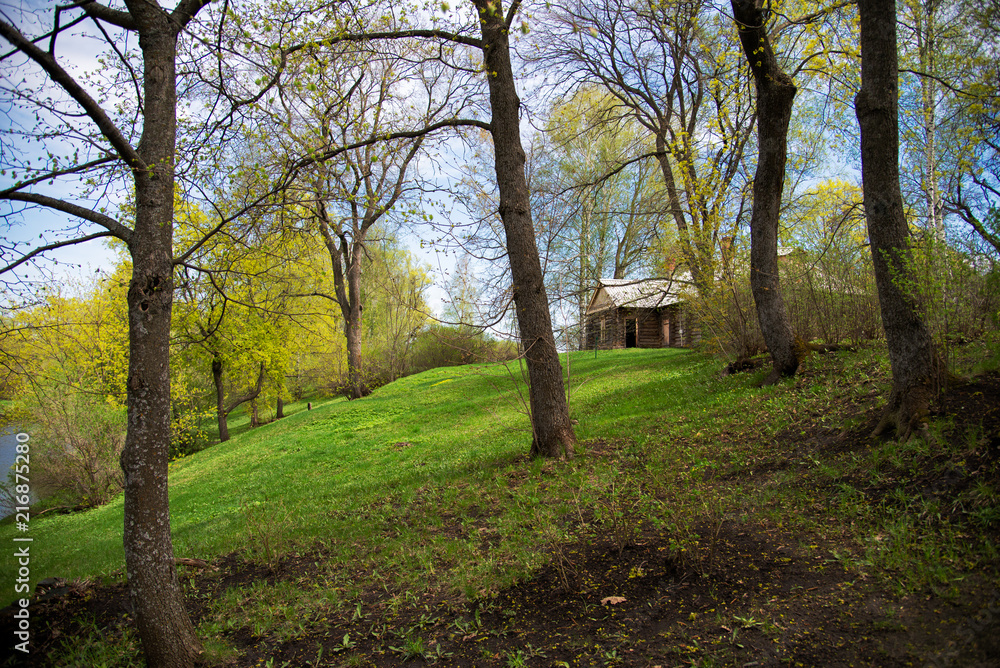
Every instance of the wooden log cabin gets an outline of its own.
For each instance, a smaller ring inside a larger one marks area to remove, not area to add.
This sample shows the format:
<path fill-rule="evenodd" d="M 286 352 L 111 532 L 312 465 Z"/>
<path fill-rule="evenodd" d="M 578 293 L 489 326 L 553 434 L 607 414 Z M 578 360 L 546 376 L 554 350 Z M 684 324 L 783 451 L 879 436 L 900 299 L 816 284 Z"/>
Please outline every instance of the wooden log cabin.
<path fill-rule="evenodd" d="M 585 316 L 585 341 L 588 349 L 687 347 L 697 342 L 698 332 L 685 308 L 681 290 L 687 285 L 682 276 L 674 279 L 601 279 L 588 305 Z"/>

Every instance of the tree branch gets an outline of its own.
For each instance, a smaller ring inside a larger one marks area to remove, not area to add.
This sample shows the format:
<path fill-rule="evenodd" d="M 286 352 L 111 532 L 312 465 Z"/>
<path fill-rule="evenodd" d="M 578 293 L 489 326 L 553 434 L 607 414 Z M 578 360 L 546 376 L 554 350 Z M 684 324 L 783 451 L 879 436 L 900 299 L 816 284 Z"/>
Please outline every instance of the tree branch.
<path fill-rule="evenodd" d="M 118 157 L 109 156 L 62 170 L 47 173 L 30 180 L 17 183 L 15 186 L 4 190 L 0 190 L 0 199 L 7 198 L 9 194 L 19 191 L 23 188 L 66 175 L 79 173 L 104 164 L 117 161 Z"/>
<path fill-rule="evenodd" d="M 231 404 L 224 410 L 224 415 L 227 416 L 237 407 L 242 404 L 255 399 L 260 395 L 262 388 L 265 375 L 265 363 L 261 360 L 259 375 L 255 387 L 244 395 L 233 400 Z"/>
<path fill-rule="evenodd" d="M 110 237 L 114 236 L 111 232 L 105 231 L 86 236 L 49 244 L 45 246 L 35 248 L 30 252 L 11 264 L 4 267 L 0 268 L 0 275 L 8 272 L 27 262 L 35 257 L 51 250 L 78 244 L 100 238 Z"/>
<path fill-rule="evenodd" d="M 993 246 L 996 251 L 1000 254 L 1000 237 L 991 233 L 972 211 L 970 207 L 963 202 L 952 202 L 950 208 L 955 213 L 966 222 L 986 241 Z"/>
<path fill-rule="evenodd" d="M 509 7 L 507 15 L 505 19 L 505 25 L 508 30 L 509 31 L 513 21 L 521 4 L 521 0 L 513 0 L 510 7 Z"/>
<path fill-rule="evenodd" d="M 100 3 L 84 0 L 59 9 L 68 9 L 78 5 L 89 16 L 93 18 L 110 24 L 126 30 L 134 32 L 138 30 L 138 25 L 133 17 L 127 12 L 113 9 Z"/>
<path fill-rule="evenodd" d="M 983 96 L 963 90 L 952 85 L 944 79 L 936 75 L 926 72 L 905 68 L 899 68 L 899 73 L 911 74 L 920 78 L 924 78 L 932 80 L 936 83 L 946 88 L 957 95 L 967 98 L 976 99 Z"/>
<path fill-rule="evenodd" d="M 183 29 L 201 9 L 208 5 L 213 0 L 181 0 L 175 9 L 171 13 L 172 18 L 177 21 L 180 28 Z"/>
<path fill-rule="evenodd" d="M 109 234 L 131 245 L 134 231 L 110 217 L 87 208 L 44 195 L 33 193 L 12 192 L 4 195 L 4 199 L 19 201 L 36 204 L 67 213 L 99 225 L 107 229 Z"/>
<path fill-rule="evenodd" d="M 829 6 L 794 19 L 788 19 L 782 24 L 774 28 L 772 32 L 777 35 L 792 26 L 808 24 L 851 5 L 856 4 L 856 0 L 841 0 Z"/>
<path fill-rule="evenodd" d="M 286 182 L 295 174 L 303 168 L 332 159 L 343 152 L 371 145 L 379 142 L 400 139 L 411 139 L 427 135 L 434 131 L 448 127 L 477 127 L 492 132 L 492 124 L 475 119 L 450 119 L 431 124 L 417 130 L 395 132 L 372 136 L 365 140 L 348 145 L 334 148 L 303 158 L 291 165 Z"/>
<path fill-rule="evenodd" d="M 42 68 L 56 84 L 68 93 L 84 110 L 86 114 L 98 127 L 103 135 L 112 145 L 118 154 L 129 166 L 134 171 L 143 171 L 149 168 L 101 107 L 77 82 L 74 78 L 61 67 L 54 57 L 41 49 L 28 39 L 17 29 L 5 21 L 0 20 L 0 35 Z"/>
<path fill-rule="evenodd" d="M 329 149 L 323 152 L 302 158 L 292 163 L 273 188 L 220 222 L 185 252 L 174 259 L 174 264 L 183 264 L 201 247 L 226 226 L 230 221 L 240 217 L 267 199 L 288 187 L 295 179 L 301 170 L 312 165 L 325 162 L 345 152 L 384 141 L 407 138 L 416 138 L 447 127 L 477 127 L 492 132 L 491 124 L 475 119 L 451 119 L 429 125 L 421 129 L 377 135 L 356 143 Z"/>
<path fill-rule="evenodd" d="M 355 42 L 379 40 L 404 39 L 417 37 L 439 39 L 461 44 L 479 49 L 482 49 L 483 44 L 481 39 L 441 30 L 429 29 L 414 29 L 410 30 L 364 33 L 354 33 L 331 36 L 317 41 L 294 46 L 285 51 L 286 56 L 301 50 L 323 45 L 328 46 L 342 42 Z"/>

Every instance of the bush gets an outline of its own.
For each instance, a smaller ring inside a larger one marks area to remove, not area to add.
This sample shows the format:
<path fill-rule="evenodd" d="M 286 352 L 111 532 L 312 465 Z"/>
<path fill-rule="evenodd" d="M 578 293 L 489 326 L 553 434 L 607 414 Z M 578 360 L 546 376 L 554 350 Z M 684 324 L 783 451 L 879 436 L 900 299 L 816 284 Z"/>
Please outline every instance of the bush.
<path fill-rule="evenodd" d="M 709 296 L 696 298 L 692 303 L 692 312 L 701 332 L 701 344 L 710 351 L 731 360 L 746 359 L 767 351 L 760 331 L 748 276 L 738 275 L 727 281 L 721 282 L 716 292 Z"/>
<path fill-rule="evenodd" d="M 170 460 L 172 460 L 187 456 L 208 447 L 209 443 L 208 433 L 203 426 L 204 422 L 212 418 L 215 414 L 208 410 L 199 410 L 192 406 L 179 410 L 175 403 L 171 424 Z"/>
<path fill-rule="evenodd" d="M 850 343 L 855 344 L 882 338 L 881 317 L 870 254 L 853 249 L 828 248 L 818 253 L 796 252 L 785 257 L 781 262 L 781 284 L 794 331 L 803 341 L 820 341 L 830 344 Z"/>
<path fill-rule="evenodd" d="M 98 397 L 69 389 L 59 388 L 50 390 L 31 407 L 33 429 L 32 438 L 32 470 L 39 493 L 53 497 L 53 502 L 73 506 L 94 506 L 106 503 L 118 495 L 123 488 L 124 480 L 119 458 L 124 447 L 127 422 L 125 408 L 105 401 Z"/>
<path fill-rule="evenodd" d="M 518 355 L 517 346 L 512 342 L 494 340 L 477 327 L 432 325 L 421 331 L 414 345 L 409 367 L 409 373 L 416 373 L 434 368 L 485 362 L 498 362 L 516 359 Z"/>
<path fill-rule="evenodd" d="M 916 298 L 921 307 L 935 343 L 948 359 L 954 347 L 973 341 L 980 340 L 997 331 L 1000 308 L 1000 295 L 997 269 L 984 259 L 977 263 L 974 255 L 960 252 L 945 244 L 928 237 L 913 247 L 914 285 L 906 287 Z"/>
<path fill-rule="evenodd" d="M 882 332 L 878 301 L 870 260 L 855 252 L 824 249 L 823 253 L 792 252 L 779 257 L 781 288 L 793 329 L 797 337 L 806 342 L 819 341 L 830 344 L 849 343 L 855 344 L 881 338 Z M 729 359 L 746 359 L 766 352 L 767 348 L 760 332 L 754 300 L 750 287 L 748 256 L 734 258 L 732 273 L 720 281 L 713 296 L 694 299 L 693 307 L 702 335 L 702 342 L 711 350 Z"/>

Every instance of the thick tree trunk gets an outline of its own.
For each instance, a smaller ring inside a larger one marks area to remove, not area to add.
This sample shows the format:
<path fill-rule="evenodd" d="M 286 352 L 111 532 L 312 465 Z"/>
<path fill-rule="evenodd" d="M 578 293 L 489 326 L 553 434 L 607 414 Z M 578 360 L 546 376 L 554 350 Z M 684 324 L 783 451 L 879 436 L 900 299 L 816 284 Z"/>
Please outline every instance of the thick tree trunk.
<path fill-rule="evenodd" d="M 370 393 L 364 381 L 362 370 L 363 359 L 362 354 L 362 334 L 360 309 L 351 309 L 352 318 L 345 323 L 345 332 L 348 360 L 348 381 L 347 394 L 350 399 L 360 399 Z"/>
<path fill-rule="evenodd" d="M 129 593 L 142 645 L 150 668 L 192 666 L 203 652 L 189 616 L 176 575 L 171 538 L 167 479 L 170 438 L 170 381 L 169 348 L 173 289 L 172 242 L 176 92 L 175 87 L 176 26 L 171 16 L 157 6 L 128 1 L 128 7 L 141 25 L 139 42 L 144 56 L 144 126 L 138 152 L 150 169 L 134 172 L 136 205 L 134 238 L 130 250 L 134 269 L 128 292 L 130 350 L 127 399 L 128 429 L 121 462 L 124 473 L 124 547 Z"/>
<path fill-rule="evenodd" d="M 512 279 L 515 308 L 529 376 L 529 392 L 533 439 L 531 450 L 532 456 L 572 458 L 575 438 L 569 419 L 562 372 L 554 339 L 548 303 L 531 215 L 529 194 L 524 170 L 525 156 L 520 137 L 520 108 L 509 53 L 508 29 L 503 14 L 503 6 L 499 1 L 473 0 L 480 19 L 486 75 L 488 79 L 492 117 L 491 124 L 495 155 L 495 167 L 500 195 L 499 213 L 504 226 Z"/>
<path fill-rule="evenodd" d="M 259 407 L 258 403 L 255 398 L 250 401 L 250 428 L 256 428 L 261 426 L 261 422 L 259 412 Z"/>
<path fill-rule="evenodd" d="M 753 204 L 750 227 L 751 233 L 750 282 L 762 335 L 772 357 L 773 369 L 764 384 L 772 384 L 782 377 L 794 375 L 799 365 L 799 351 L 780 287 L 777 256 L 778 229 L 787 151 L 787 136 L 796 88 L 790 77 L 781 69 L 769 41 L 760 0 L 731 0 L 742 46 L 754 76 L 757 94 L 759 153 L 753 188 Z"/>
<path fill-rule="evenodd" d="M 229 440 L 228 423 L 227 419 L 228 413 L 225 408 L 224 401 L 223 366 L 221 359 L 215 357 L 212 362 L 212 369 L 213 381 L 216 393 L 217 417 L 219 436 L 220 442 L 225 442 Z"/>
<path fill-rule="evenodd" d="M 940 389 L 944 371 L 915 299 L 907 291 L 912 274 L 907 228 L 899 182 L 898 153 L 898 71 L 896 29 L 896 9 L 894 0 L 860 0 L 862 70 L 861 89 L 854 102 L 861 132 L 861 152 L 864 202 L 882 318 L 886 336 L 893 378 L 893 384 L 886 411 L 875 431 L 878 435 L 890 427 L 895 427 L 898 438 L 907 439 L 923 422 L 935 393 Z"/>
<path fill-rule="evenodd" d="M 336 238 L 325 207 L 321 205 L 318 210 L 318 219 L 321 233 L 328 251 L 334 278 L 336 299 L 344 319 L 344 328 L 348 357 L 348 381 L 346 392 L 349 399 L 357 399 L 369 395 L 370 391 L 363 377 L 362 338 L 362 318 L 363 308 L 361 300 L 362 256 L 364 251 L 361 238 L 368 226 L 363 223 L 354 230 L 355 236 L 352 244 L 343 234 Z"/>
<path fill-rule="evenodd" d="M 276 415 L 275 419 L 281 419 L 285 417 L 284 410 L 284 405 L 283 398 L 279 396 L 276 402 Z"/>
<path fill-rule="evenodd" d="M 350 399 L 357 399 L 369 395 L 370 391 L 363 376 L 362 339 L 361 266 L 363 249 L 359 244 L 355 243 L 352 248 L 351 262 L 347 269 L 345 276 L 347 296 L 345 319 L 345 331 L 348 359 L 349 386 L 348 395 Z"/>

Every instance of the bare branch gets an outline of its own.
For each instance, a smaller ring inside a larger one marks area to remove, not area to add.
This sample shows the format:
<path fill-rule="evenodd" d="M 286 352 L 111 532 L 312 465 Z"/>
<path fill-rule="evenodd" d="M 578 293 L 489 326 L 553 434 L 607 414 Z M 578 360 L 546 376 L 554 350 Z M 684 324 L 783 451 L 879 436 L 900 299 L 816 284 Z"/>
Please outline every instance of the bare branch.
<path fill-rule="evenodd" d="M 444 40 L 480 49 L 484 46 L 481 39 L 447 31 L 432 29 L 413 29 L 411 30 L 364 33 L 354 33 L 329 36 L 323 39 L 290 47 L 284 53 L 288 55 L 303 50 L 320 46 L 328 46 L 343 42 L 364 42 L 376 40 L 390 40 L 414 38 L 428 38 Z"/>
<path fill-rule="evenodd" d="M 232 221 L 244 215 L 270 198 L 288 188 L 302 170 L 310 166 L 328 161 L 345 152 L 377 143 L 397 139 L 422 137 L 434 131 L 449 127 L 476 127 L 490 131 L 491 124 L 475 119 L 450 119 L 429 125 L 422 129 L 383 134 L 371 137 L 362 141 L 334 148 L 302 158 L 292 163 L 283 175 L 270 190 L 266 192 L 221 221 L 186 251 L 174 259 L 174 264 L 183 264 L 206 243 Z"/>
<path fill-rule="evenodd" d="M 782 24 L 773 28 L 771 38 L 789 28 L 793 26 L 805 25 L 813 23 L 822 18 L 851 5 L 856 4 L 856 0 L 841 0 L 829 6 L 797 18 L 789 18 Z"/>
<path fill-rule="evenodd" d="M 29 261 L 33 258 L 52 250 L 78 244 L 87 242 L 96 239 L 116 236 L 109 231 L 105 231 L 86 236 L 62 241 L 35 248 L 30 252 L 20 258 L 16 261 L 4 267 L 0 268 L 0 275 L 8 272 Z"/>
<path fill-rule="evenodd" d="M 87 208 L 44 195 L 33 193 L 14 192 L 5 195 L 5 199 L 36 204 L 60 211 L 97 224 L 108 230 L 109 234 L 131 245 L 133 234 L 131 229 L 110 217 Z"/>
<path fill-rule="evenodd" d="M 176 21 L 180 29 L 183 29 L 200 10 L 209 4 L 212 0 L 181 0 L 177 6 L 171 14 L 172 18 Z"/>
<path fill-rule="evenodd" d="M 4 190 L 0 190 L 0 199 L 7 198 L 9 194 L 19 191 L 23 188 L 66 175 L 79 173 L 101 165 L 117 161 L 119 159 L 114 156 L 109 156 L 62 170 L 47 173 L 30 180 L 21 182 L 10 188 Z"/>
<path fill-rule="evenodd" d="M 914 75 L 920 78 L 924 78 L 932 80 L 955 94 L 966 98 L 977 99 L 983 96 L 978 94 L 969 92 L 956 87 L 941 77 L 927 72 L 905 68 L 899 68 L 899 73 L 905 73 Z"/>
<path fill-rule="evenodd" d="M 516 15 L 520 7 L 521 0 L 513 0 L 510 7 L 509 7 L 507 15 L 505 19 L 505 24 L 509 32 L 509 30 Z"/>
<path fill-rule="evenodd" d="M 135 171 L 141 171 L 149 168 L 101 107 L 56 60 L 52 55 L 41 49 L 14 27 L 5 21 L 0 21 L 0 35 L 42 68 L 54 82 L 69 94 L 83 109 L 87 115 L 98 127 L 124 161 Z"/>
<path fill-rule="evenodd" d="M 138 26 L 134 18 L 126 11 L 116 10 L 96 2 L 92 2 L 88 0 L 84 0 L 59 8 L 62 9 L 68 9 L 77 6 L 83 9 L 86 14 L 91 17 L 129 31 L 138 31 Z"/>

